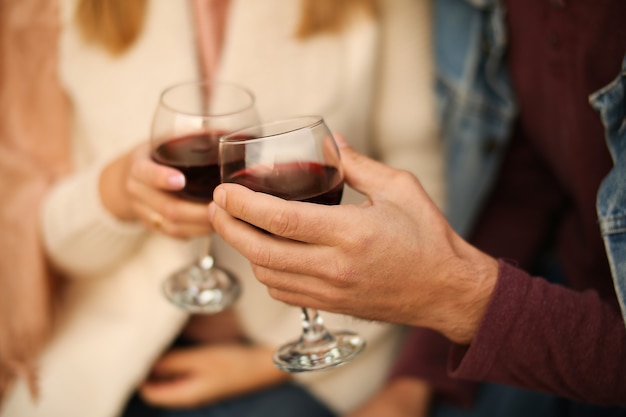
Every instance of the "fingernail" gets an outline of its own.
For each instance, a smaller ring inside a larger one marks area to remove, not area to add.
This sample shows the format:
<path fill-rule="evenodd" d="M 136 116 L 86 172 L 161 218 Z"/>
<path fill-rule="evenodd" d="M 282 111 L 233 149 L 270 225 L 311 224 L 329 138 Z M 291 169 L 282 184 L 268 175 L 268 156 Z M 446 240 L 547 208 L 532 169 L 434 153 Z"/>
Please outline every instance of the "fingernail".
<path fill-rule="evenodd" d="M 349 146 L 349 144 L 342 135 L 338 134 L 334 134 L 334 136 L 336 143 L 339 148 L 343 148 Z"/>
<path fill-rule="evenodd" d="M 214 206 L 216 206 L 214 202 L 211 202 L 208 207 L 208 215 L 209 221 L 213 222 L 213 218 L 215 213 L 216 207 Z"/>
<path fill-rule="evenodd" d="M 184 175 L 180 174 L 176 174 L 168 177 L 167 181 L 170 186 L 178 188 L 181 188 L 185 186 L 185 179 Z"/>
<path fill-rule="evenodd" d="M 214 191 L 213 196 L 213 201 L 221 207 L 224 207 L 225 200 L 226 196 L 226 194 L 222 187 L 218 186 Z"/>

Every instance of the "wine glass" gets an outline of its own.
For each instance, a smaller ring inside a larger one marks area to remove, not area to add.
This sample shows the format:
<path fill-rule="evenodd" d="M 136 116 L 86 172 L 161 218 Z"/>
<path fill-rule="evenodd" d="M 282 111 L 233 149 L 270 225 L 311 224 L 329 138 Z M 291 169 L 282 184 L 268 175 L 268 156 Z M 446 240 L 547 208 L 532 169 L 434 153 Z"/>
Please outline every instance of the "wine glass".
<path fill-rule="evenodd" d="M 175 168 L 185 175 L 185 187 L 176 194 L 182 198 L 196 202 L 207 203 L 211 201 L 214 189 L 220 182 L 218 159 L 219 137 L 231 131 L 259 122 L 253 94 L 245 88 L 231 83 L 203 80 L 183 83 L 167 88 L 161 95 L 154 115 L 151 132 L 151 155 L 155 162 Z M 210 251 L 210 237 L 202 237 L 203 249 L 194 263 L 174 273 L 164 281 L 163 290 L 167 299 L 181 308 L 194 313 L 218 313 L 234 303 L 240 293 L 240 286 L 236 278 L 226 270 L 215 266 Z"/>
<path fill-rule="evenodd" d="M 302 116 L 256 125 L 230 133 L 220 138 L 220 162 L 222 182 L 238 183 L 258 192 L 263 192 L 289 200 L 330 205 L 337 205 L 341 201 L 344 183 L 343 172 L 336 143 L 323 118 L 318 116 Z M 365 341 L 357 334 L 350 331 L 328 331 L 316 309 L 302 308 L 302 333 L 299 339 L 279 347 L 274 354 L 274 362 L 277 367 L 288 372 L 314 371 L 342 365 L 354 359 L 365 347 Z"/>

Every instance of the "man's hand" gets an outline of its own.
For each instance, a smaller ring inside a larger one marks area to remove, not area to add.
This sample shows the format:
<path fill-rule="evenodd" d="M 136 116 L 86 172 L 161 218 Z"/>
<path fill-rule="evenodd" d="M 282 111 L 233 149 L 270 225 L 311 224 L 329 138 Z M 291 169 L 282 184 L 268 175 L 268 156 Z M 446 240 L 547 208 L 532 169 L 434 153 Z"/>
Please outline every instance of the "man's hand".
<path fill-rule="evenodd" d="M 251 261 L 256 277 L 268 287 L 271 296 L 286 303 L 370 319 L 432 328 L 443 333 L 455 342 L 469 343 L 482 316 L 496 281 L 498 269 L 496 260 L 482 253 L 467 243 L 455 233 L 414 176 L 407 172 L 393 169 L 359 154 L 340 141 L 342 157 L 347 183 L 369 198 L 360 206 L 350 205 L 328 206 L 284 200 L 270 195 L 254 192 L 237 184 L 222 184 L 216 189 L 210 215 L 216 232 Z"/>

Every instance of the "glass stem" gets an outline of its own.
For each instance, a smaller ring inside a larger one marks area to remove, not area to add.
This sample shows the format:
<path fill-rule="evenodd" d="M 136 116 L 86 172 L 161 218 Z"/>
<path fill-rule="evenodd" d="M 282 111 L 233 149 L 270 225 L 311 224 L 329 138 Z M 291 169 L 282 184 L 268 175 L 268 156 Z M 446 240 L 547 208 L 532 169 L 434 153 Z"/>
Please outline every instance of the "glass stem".
<path fill-rule="evenodd" d="M 305 346 L 318 344 L 321 342 L 325 343 L 332 342 L 334 338 L 331 333 L 327 331 L 319 314 L 317 309 L 307 308 L 302 308 L 302 341 Z"/>
<path fill-rule="evenodd" d="M 213 273 L 209 272 L 214 266 L 214 259 L 211 254 L 211 237 L 201 237 L 201 243 L 197 260 L 197 265 L 203 273 L 192 274 L 192 280 L 198 288 L 207 287 L 217 287 L 217 282 Z"/>
<path fill-rule="evenodd" d="M 211 255 L 211 237 L 202 237 L 201 240 L 200 251 L 198 257 L 198 263 L 201 268 L 205 270 L 211 269 L 213 267 L 214 261 L 213 257 Z"/>

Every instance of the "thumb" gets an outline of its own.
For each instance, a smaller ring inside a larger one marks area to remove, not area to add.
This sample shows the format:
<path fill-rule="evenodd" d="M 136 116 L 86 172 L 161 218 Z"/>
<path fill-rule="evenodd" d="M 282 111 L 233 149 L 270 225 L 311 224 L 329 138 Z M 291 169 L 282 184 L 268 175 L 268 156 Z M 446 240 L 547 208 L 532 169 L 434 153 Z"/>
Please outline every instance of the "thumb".
<path fill-rule="evenodd" d="M 340 153 L 346 183 L 359 192 L 371 198 L 375 194 L 385 189 L 385 186 L 389 184 L 390 179 L 394 174 L 395 170 L 356 151 L 349 145 L 340 134 L 335 136 Z"/>

